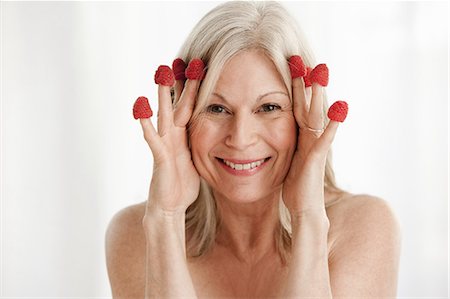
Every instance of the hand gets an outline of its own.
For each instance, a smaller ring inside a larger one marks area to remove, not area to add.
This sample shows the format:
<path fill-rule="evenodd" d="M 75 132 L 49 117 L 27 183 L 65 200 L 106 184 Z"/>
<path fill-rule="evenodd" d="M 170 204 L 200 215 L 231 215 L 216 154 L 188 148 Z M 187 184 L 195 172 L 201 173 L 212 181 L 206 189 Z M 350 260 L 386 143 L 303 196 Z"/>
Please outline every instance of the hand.
<path fill-rule="evenodd" d="M 200 177 L 192 162 L 190 149 L 188 147 L 188 139 L 186 127 L 191 116 L 200 83 L 200 80 L 187 80 L 184 85 L 182 80 L 178 80 L 175 85 L 175 96 L 177 101 L 177 106 L 173 109 L 170 91 L 170 86 L 158 85 L 158 101 L 159 105 L 158 118 L 158 130 L 157 132 L 149 118 L 140 118 L 140 122 L 144 133 L 144 137 L 151 149 L 154 160 L 154 166 L 147 205 L 146 216 L 150 209 L 156 209 L 165 213 L 171 213 L 184 214 L 189 205 L 194 202 L 198 195 L 200 184 Z"/>
<path fill-rule="evenodd" d="M 313 82 L 312 87 L 306 87 L 303 78 L 299 77 L 293 80 L 293 105 L 295 118 L 299 127 L 299 134 L 297 148 L 294 154 L 289 172 L 286 177 L 283 187 L 283 200 L 292 217 L 302 216 L 307 212 L 325 212 L 324 187 L 324 179 L 327 154 L 336 133 L 339 123 L 331 119 L 322 134 L 320 131 L 324 125 L 323 100 L 323 87 L 317 83 Z M 308 129 L 309 128 L 318 130 L 316 132 Z"/>

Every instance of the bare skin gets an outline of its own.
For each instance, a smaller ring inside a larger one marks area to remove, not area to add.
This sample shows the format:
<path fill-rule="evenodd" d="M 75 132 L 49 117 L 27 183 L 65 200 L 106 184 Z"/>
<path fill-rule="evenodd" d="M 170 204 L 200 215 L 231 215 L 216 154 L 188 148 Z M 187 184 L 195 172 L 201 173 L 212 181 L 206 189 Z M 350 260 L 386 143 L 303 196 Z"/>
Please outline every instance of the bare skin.
<path fill-rule="evenodd" d="M 198 82 L 187 82 L 181 98 L 179 108 L 172 113 L 169 103 L 168 88 L 159 86 L 160 116 L 157 132 L 148 120 L 141 120 L 145 137 L 154 155 L 155 167 L 149 195 L 150 201 L 124 209 L 115 216 L 108 229 L 106 240 L 108 268 L 114 298 L 228 298 L 379 297 L 395 297 L 400 243 L 398 224 L 391 210 L 383 200 L 366 195 L 350 196 L 324 192 L 323 177 L 326 154 L 339 124 L 331 121 L 323 134 L 318 136 L 305 132 L 301 133 L 296 146 L 295 126 L 320 128 L 322 121 L 322 88 L 314 83 L 312 89 L 305 89 L 301 78 L 293 79 L 294 108 L 283 94 L 284 85 L 272 63 L 262 53 L 248 52 L 236 56 L 225 68 L 217 86 L 221 96 L 213 100 L 212 104 L 224 107 L 208 114 L 198 132 L 191 135 L 193 166 L 190 151 L 178 145 L 185 136 L 185 126 L 189 117 Z M 212 187 L 223 222 L 212 250 L 200 258 L 186 259 L 184 221 L 185 210 L 197 195 L 199 173 Z M 288 265 L 283 265 L 275 250 L 274 235 L 278 219 L 278 200 L 281 196 L 291 215 L 293 230 L 292 258 Z M 266 165 L 271 171 L 262 170 L 256 175 L 244 178 L 232 175 L 219 164 L 217 157 L 234 159 L 241 156 L 245 159 L 271 156 Z M 281 91 L 268 99 L 252 102 L 261 93 L 272 90 Z M 279 109 L 266 109 L 268 104 L 275 104 Z M 245 74 L 234 81 L 237 74 Z"/>
<path fill-rule="evenodd" d="M 212 251 L 203 257 L 188 260 L 188 265 L 195 287 L 198 298 L 276 298 L 286 274 L 287 266 L 282 264 L 275 252 L 265 252 L 253 251 L 254 255 L 263 257 L 259 260 L 250 257 L 246 260 L 238 260 L 232 251 L 218 244 Z M 146 201 L 123 209 L 115 217 L 116 221 L 109 229 L 109 243 L 117 242 L 116 249 L 111 255 L 108 262 L 109 274 L 113 289 L 114 298 L 143 298 L 145 287 L 145 259 L 146 241 L 141 222 L 146 210 Z M 327 214 L 330 221 L 330 229 L 328 237 L 329 259 L 330 264 L 336 259 L 340 252 L 351 252 L 342 244 L 358 232 L 358 220 L 362 224 L 367 217 L 363 215 L 347 218 L 348 214 L 357 211 L 369 213 L 368 209 L 361 209 L 361 206 L 368 205 L 373 209 L 373 213 L 383 213 L 388 216 L 392 215 L 383 200 L 366 195 L 357 195 L 347 194 L 340 196 L 326 193 L 326 201 L 331 203 L 327 209 Z M 395 219 L 388 217 L 388 223 L 378 229 L 377 235 L 390 235 L 395 234 L 396 224 Z M 393 277 L 398 270 L 396 264 L 388 260 L 379 260 L 378 263 L 384 263 L 386 267 L 385 271 Z M 400 244 L 394 240 L 385 244 L 386 250 L 399 254 Z M 389 288 L 395 289 L 397 280 L 393 279 Z M 378 248 L 370 248 L 365 252 L 369 256 L 374 251 Z M 365 284 L 370 284 L 369 278 L 362 275 Z M 356 274 L 366 272 L 359 269 Z M 367 263 L 372 262 L 368 258 Z M 117 255 L 117 259 L 112 258 Z"/>

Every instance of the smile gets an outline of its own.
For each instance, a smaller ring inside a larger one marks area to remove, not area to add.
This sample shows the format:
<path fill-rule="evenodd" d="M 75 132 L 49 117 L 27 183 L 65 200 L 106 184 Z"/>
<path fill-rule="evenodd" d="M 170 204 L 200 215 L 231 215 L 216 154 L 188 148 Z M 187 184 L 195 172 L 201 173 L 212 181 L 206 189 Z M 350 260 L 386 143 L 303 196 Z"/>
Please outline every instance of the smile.
<path fill-rule="evenodd" d="M 260 170 L 266 163 L 271 157 L 261 159 L 257 160 L 229 160 L 220 158 L 216 158 L 224 168 L 230 173 L 236 175 L 252 175 Z"/>

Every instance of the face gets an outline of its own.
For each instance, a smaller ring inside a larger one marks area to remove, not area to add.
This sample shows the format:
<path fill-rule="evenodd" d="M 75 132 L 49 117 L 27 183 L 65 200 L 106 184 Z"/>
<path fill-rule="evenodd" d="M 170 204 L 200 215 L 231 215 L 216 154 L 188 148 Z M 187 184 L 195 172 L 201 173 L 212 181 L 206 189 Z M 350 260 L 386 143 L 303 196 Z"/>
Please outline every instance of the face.
<path fill-rule="evenodd" d="M 213 189 L 215 195 L 237 202 L 251 202 L 277 194 L 289 169 L 297 140 L 296 122 L 293 115 L 292 104 L 282 78 L 269 58 L 259 51 L 246 51 L 240 53 L 231 59 L 224 67 L 213 93 L 193 126 L 190 138 L 193 161 L 199 173 Z"/>

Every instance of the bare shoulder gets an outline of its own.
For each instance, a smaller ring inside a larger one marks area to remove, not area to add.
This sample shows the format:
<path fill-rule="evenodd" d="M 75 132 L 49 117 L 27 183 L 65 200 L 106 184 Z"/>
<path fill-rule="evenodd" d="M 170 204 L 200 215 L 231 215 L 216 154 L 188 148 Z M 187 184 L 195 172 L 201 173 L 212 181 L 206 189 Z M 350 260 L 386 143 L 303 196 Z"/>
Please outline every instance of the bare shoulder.
<path fill-rule="evenodd" d="M 341 296 L 351 296 L 355 297 L 371 295 L 377 297 L 384 297 L 395 296 L 396 291 L 401 245 L 401 232 L 399 223 L 393 210 L 387 201 L 378 197 L 365 194 L 347 196 L 326 210 L 330 221 L 330 228 L 329 235 L 332 239 L 329 256 L 330 277 L 332 281 L 333 294 Z"/>
<path fill-rule="evenodd" d="M 145 255 L 146 241 L 142 225 L 142 221 L 145 211 L 145 202 L 126 207 L 118 211 L 112 218 L 109 223 L 105 236 L 105 246 L 107 267 L 112 293 L 114 298 L 119 298 L 144 297 L 143 293 L 145 284 Z"/>
<path fill-rule="evenodd" d="M 366 194 L 354 194 L 346 193 L 341 199 L 327 209 L 327 214 L 330 220 L 330 230 L 332 225 L 334 228 L 340 230 L 335 232 L 340 234 L 362 232 L 369 230 L 373 232 L 377 230 L 381 231 L 386 230 L 399 232 L 399 224 L 394 211 L 388 202 L 382 198 Z"/>

